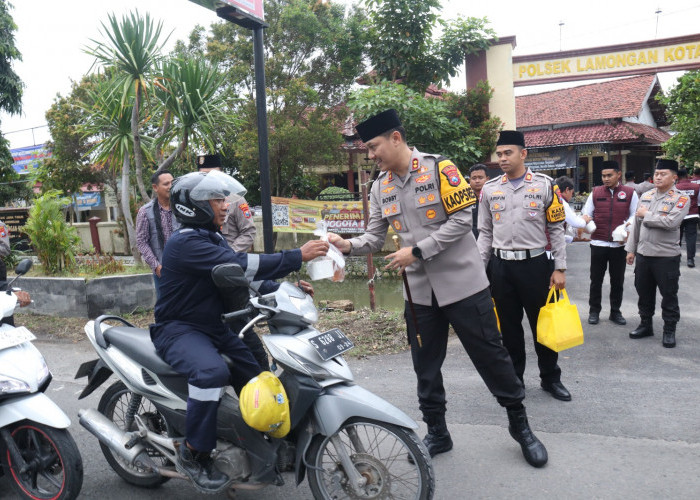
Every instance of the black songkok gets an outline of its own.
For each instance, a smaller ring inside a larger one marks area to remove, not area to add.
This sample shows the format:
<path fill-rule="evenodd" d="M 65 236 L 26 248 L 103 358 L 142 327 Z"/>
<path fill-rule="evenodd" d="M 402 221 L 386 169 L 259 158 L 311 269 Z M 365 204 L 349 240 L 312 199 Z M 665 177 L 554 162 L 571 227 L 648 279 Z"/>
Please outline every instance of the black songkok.
<path fill-rule="evenodd" d="M 389 109 L 378 114 L 356 125 L 357 132 L 363 142 L 367 142 L 376 137 L 386 132 L 402 126 L 402 124 L 395 109 Z"/>

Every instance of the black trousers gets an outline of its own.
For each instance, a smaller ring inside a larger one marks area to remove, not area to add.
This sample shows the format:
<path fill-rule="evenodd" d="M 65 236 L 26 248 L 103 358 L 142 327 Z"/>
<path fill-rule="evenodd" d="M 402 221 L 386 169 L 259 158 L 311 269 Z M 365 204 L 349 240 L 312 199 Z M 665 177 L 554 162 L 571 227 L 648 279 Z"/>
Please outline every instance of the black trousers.
<path fill-rule="evenodd" d="M 692 218 L 690 219 L 684 219 L 681 224 L 680 229 L 680 241 L 682 241 L 685 234 L 686 245 L 687 260 L 695 259 L 698 224 L 699 218 Z"/>
<path fill-rule="evenodd" d="M 643 319 L 651 319 L 655 312 L 656 296 L 657 287 L 662 297 L 661 306 L 663 322 L 670 326 L 676 324 L 680 318 L 680 312 L 678 300 L 678 293 L 680 273 L 680 255 L 672 257 L 646 257 L 637 253 L 635 269 L 635 287 L 639 297 L 638 302 L 639 315 Z"/>
<path fill-rule="evenodd" d="M 610 278 L 610 312 L 619 314 L 623 296 L 623 290 L 626 260 L 626 252 L 624 247 L 611 247 L 590 245 L 591 254 L 590 275 L 589 308 L 589 313 L 600 313 L 601 309 L 602 295 L 602 286 L 606 270 L 609 270 Z"/>
<path fill-rule="evenodd" d="M 545 305 L 549 289 L 549 285 L 554 263 L 543 254 L 537 257 L 520 261 L 510 261 L 501 259 L 495 255 L 491 257 L 490 268 L 491 290 L 499 316 L 504 345 L 508 351 L 513 362 L 517 376 L 523 381 L 526 362 L 524 331 L 522 326 L 523 312 L 527 315 L 533 338 L 541 379 L 545 382 L 559 382 L 561 377 L 561 371 L 558 365 L 558 353 L 544 346 L 536 341 L 536 327 L 540 308 Z"/>
<path fill-rule="evenodd" d="M 523 385 L 516 375 L 510 358 L 502 343 L 493 308 L 493 304 L 489 291 L 485 289 L 477 294 L 449 305 L 440 307 L 433 294 L 431 306 L 414 304 L 418 328 L 421 336 L 422 346 L 418 343 L 409 303 L 405 303 L 405 315 L 411 348 L 414 370 L 417 376 L 417 392 L 420 408 L 426 421 L 433 415 L 443 415 L 446 411 L 446 397 L 441 370 L 446 354 L 449 325 L 452 325 L 458 337 L 478 372 L 491 392 L 503 407 L 520 403 L 525 395 Z"/>

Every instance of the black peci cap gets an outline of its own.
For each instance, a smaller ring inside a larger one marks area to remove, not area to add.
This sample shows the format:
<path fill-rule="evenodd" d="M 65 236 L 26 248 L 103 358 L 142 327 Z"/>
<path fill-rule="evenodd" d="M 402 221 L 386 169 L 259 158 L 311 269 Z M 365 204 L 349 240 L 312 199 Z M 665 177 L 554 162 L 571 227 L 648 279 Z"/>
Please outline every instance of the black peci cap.
<path fill-rule="evenodd" d="M 522 132 L 510 130 L 504 130 L 500 132 L 498 140 L 496 145 L 516 145 L 525 148 L 524 136 Z"/>
<path fill-rule="evenodd" d="M 620 168 L 618 162 L 613 160 L 607 160 L 602 162 L 601 170 L 612 169 L 620 172 Z"/>
<path fill-rule="evenodd" d="M 212 168 L 221 168 L 221 160 L 219 154 L 211 154 L 209 155 L 199 155 L 197 158 L 197 169 Z"/>
<path fill-rule="evenodd" d="M 402 126 L 402 124 L 395 109 L 389 109 L 378 114 L 356 125 L 357 132 L 363 142 L 367 142 L 372 139 L 386 132 Z"/>
<path fill-rule="evenodd" d="M 658 159 L 656 165 L 655 169 L 660 170 L 667 169 L 676 172 L 678 171 L 678 162 L 674 160 L 668 159 Z"/>

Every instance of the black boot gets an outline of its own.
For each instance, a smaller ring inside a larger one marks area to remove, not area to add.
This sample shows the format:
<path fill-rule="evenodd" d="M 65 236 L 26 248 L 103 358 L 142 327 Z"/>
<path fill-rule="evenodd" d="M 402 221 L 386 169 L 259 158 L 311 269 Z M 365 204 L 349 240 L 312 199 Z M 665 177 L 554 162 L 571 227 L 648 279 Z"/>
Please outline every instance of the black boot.
<path fill-rule="evenodd" d="M 534 467 L 542 467 L 548 462 L 548 456 L 546 448 L 532 432 L 529 426 L 525 408 L 521 404 L 521 409 L 507 409 L 509 424 L 509 434 L 520 444 L 523 455 L 527 462 Z"/>
<path fill-rule="evenodd" d="M 223 489 L 229 481 L 229 477 L 217 469 L 209 453 L 192 450 L 183 442 L 179 448 L 179 459 L 177 465 L 178 471 L 189 477 L 197 489 L 206 493 L 216 493 Z"/>
<path fill-rule="evenodd" d="M 446 452 L 452 449 L 453 445 L 449 431 L 447 429 L 444 415 L 432 415 L 425 418 L 425 420 L 428 425 L 428 434 L 424 437 L 423 441 L 431 457 L 431 458 L 437 454 Z"/>
<path fill-rule="evenodd" d="M 629 333 L 629 337 L 633 339 L 639 339 L 645 337 L 654 335 L 652 322 L 651 318 L 646 318 L 642 317 L 640 325 L 636 329 Z"/>
<path fill-rule="evenodd" d="M 664 326 L 662 343 L 663 347 L 670 348 L 674 348 L 676 345 L 675 336 L 676 326 L 675 324 L 665 323 Z"/>

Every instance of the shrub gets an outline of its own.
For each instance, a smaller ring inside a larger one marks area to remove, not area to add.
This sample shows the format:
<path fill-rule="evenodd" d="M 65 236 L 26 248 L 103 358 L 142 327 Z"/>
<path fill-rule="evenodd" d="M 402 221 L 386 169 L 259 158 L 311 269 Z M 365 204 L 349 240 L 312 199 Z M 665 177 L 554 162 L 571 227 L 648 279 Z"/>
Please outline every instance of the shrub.
<path fill-rule="evenodd" d="M 39 260 L 47 274 L 56 274 L 66 269 L 71 269 L 75 264 L 75 256 L 80 239 L 75 228 L 66 223 L 63 207 L 71 202 L 68 198 L 61 197 L 59 191 L 52 190 L 37 198 L 29 212 L 29 216 L 23 231 L 28 235 Z"/>

